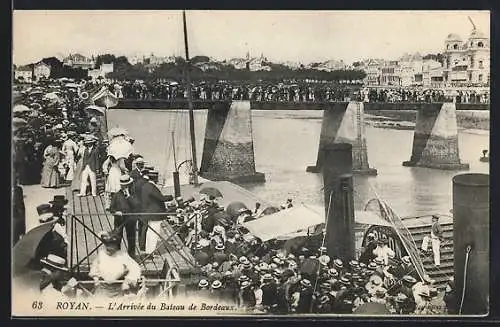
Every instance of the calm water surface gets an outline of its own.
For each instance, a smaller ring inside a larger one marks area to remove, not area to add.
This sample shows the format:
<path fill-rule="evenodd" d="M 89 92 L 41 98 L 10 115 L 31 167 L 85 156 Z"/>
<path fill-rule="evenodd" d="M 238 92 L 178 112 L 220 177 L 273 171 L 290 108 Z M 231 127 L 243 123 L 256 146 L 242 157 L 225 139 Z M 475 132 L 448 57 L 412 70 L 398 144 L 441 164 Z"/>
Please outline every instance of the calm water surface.
<path fill-rule="evenodd" d="M 321 206 L 323 202 L 321 174 L 305 173 L 306 166 L 314 164 L 316 160 L 321 124 L 322 111 L 260 111 L 254 110 L 252 113 L 255 156 L 257 171 L 266 173 L 266 184 L 244 186 L 259 196 L 280 205 L 290 196 L 296 203 L 302 202 Z M 452 206 L 452 177 L 458 173 L 420 168 L 403 167 L 402 162 L 410 158 L 414 131 L 382 129 L 366 127 L 369 164 L 378 170 L 378 176 L 371 177 L 355 176 L 355 204 L 357 209 L 361 209 L 376 193 L 388 202 L 399 215 L 406 216 L 421 215 L 433 213 L 448 213 Z M 143 109 L 141 110 L 110 110 L 108 117 L 110 127 L 119 126 L 126 128 L 136 140 L 135 144 L 136 152 L 142 153 L 147 161 L 152 163 L 160 171 L 160 175 L 170 176 L 173 166 L 172 131 L 175 131 L 176 157 L 178 163 L 190 157 L 188 122 L 188 115 L 186 111 L 159 111 Z M 460 153 L 462 161 L 470 163 L 470 172 L 489 173 L 489 164 L 479 162 L 482 149 L 489 149 L 489 131 L 460 131 L 459 136 Z M 195 111 L 195 117 L 198 165 L 201 161 L 207 111 Z"/>

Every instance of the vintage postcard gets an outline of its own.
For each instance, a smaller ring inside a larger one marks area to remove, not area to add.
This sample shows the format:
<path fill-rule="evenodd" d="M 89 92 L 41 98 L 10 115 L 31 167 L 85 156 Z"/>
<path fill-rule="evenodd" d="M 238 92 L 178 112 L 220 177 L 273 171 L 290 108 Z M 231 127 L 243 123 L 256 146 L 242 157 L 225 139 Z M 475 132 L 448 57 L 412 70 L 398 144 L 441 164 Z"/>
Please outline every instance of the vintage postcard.
<path fill-rule="evenodd" d="M 273 315 L 428 316 L 487 315 L 489 311 L 489 240 L 490 12 L 482 11 L 13 11 L 13 146 L 12 315 L 17 317 L 72 316 L 241 316 L 260 317 Z"/>

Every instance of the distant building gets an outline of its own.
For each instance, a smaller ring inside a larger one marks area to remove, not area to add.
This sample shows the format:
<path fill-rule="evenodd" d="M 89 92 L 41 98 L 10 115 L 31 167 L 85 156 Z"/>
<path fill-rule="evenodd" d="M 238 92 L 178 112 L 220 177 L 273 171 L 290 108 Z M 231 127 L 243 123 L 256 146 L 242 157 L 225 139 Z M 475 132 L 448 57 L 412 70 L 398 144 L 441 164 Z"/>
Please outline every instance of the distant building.
<path fill-rule="evenodd" d="M 401 86 L 401 72 L 402 70 L 400 64 L 399 66 L 399 61 L 386 61 L 380 67 L 380 74 L 379 85 L 390 86 Z"/>
<path fill-rule="evenodd" d="M 87 70 L 93 69 L 95 65 L 95 61 L 91 58 L 86 57 L 80 54 L 70 54 L 68 57 L 64 58 L 63 63 L 65 65 L 74 68 L 79 68 Z"/>
<path fill-rule="evenodd" d="M 17 80 L 21 80 L 27 82 L 31 82 L 33 78 L 33 68 L 29 65 L 25 65 L 27 66 L 21 66 L 17 67 L 14 71 L 14 79 Z"/>
<path fill-rule="evenodd" d="M 490 40 L 480 31 L 474 27 L 465 43 L 460 36 L 456 34 L 449 34 L 445 41 L 445 50 L 444 52 L 445 60 L 443 72 L 443 78 L 445 83 L 455 85 L 463 85 L 472 84 L 485 85 L 489 84 L 490 74 Z"/>
<path fill-rule="evenodd" d="M 36 80 L 44 79 L 48 79 L 50 76 L 51 71 L 51 67 L 43 62 L 39 62 L 35 64 L 33 70 L 33 78 Z"/>

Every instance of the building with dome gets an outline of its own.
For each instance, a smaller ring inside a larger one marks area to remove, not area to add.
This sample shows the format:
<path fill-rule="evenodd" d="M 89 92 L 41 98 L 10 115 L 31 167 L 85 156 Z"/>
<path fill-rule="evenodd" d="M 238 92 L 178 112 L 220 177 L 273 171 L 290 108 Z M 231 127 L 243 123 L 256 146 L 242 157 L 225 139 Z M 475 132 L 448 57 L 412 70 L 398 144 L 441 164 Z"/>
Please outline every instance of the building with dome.
<path fill-rule="evenodd" d="M 489 85 L 490 73 L 490 40 L 480 31 L 474 26 L 467 40 L 463 40 L 459 35 L 452 33 L 447 36 L 445 43 L 444 55 L 445 59 L 443 66 L 443 79 L 444 83 L 459 86 L 471 85 L 480 86 L 484 86 Z"/>

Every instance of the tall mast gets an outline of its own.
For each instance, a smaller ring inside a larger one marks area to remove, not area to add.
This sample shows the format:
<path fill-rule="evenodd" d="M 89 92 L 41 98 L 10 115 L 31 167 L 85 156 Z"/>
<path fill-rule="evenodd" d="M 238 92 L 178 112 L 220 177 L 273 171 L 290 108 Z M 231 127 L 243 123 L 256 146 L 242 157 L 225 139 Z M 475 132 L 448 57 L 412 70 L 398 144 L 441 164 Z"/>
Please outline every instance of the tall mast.
<path fill-rule="evenodd" d="M 183 19 L 184 41 L 185 48 L 186 66 L 186 71 L 187 93 L 188 99 L 189 117 L 190 137 L 191 141 L 192 159 L 192 166 L 193 182 L 196 186 L 198 183 L 197 158 L 195 137 L 194 122 L 193 105 L 191 89 L 190 68 L 190 60 L 189 55 L 188 40 L 186 18 L 186 14 L 184 9 L 183 11 Z"/>

